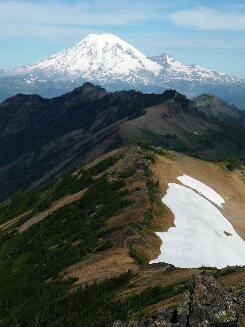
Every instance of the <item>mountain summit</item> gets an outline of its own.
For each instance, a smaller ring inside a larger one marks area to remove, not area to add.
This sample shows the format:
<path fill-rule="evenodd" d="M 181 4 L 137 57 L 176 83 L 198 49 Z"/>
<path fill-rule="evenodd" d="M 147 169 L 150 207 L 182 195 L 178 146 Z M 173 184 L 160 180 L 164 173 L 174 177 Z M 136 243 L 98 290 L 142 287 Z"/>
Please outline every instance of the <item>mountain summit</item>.
<path fill-rule="evenodd" d="M 73 78 L 82 77 L 87 80 L 98 80 L 102 82 L 108 79 L 131 83 L 139 82 L 145 84 L 151 83 L 153 78 L 160 74 L 161 68 L 159 64 L 148 59 L 145 55 L 129 44 L 115 35 L 109 34 L 90 34 L 72 48 L 66 49 L 51 57 L 35 64 L 17 69 L 16 72 L 25 73 L 33 73 L 40 71 L 47 75 L 55 73 L 61 74 Z"/>
<path fill-rule="evenodd" d="M 35 93 L 47 97 L 52 97 L 66 93 L 86 82 L 91 82 L 102 86 L 111 91 L 134 89 L 139 91 L 153 93 L 161 93 L 167 89 L 174 89 L 190 98 L 198 96 L 203 93 L 213 94 L 230 103 L 245 110 L 245 81 L 195 65 L 187 65 L 173 58 L 164 52 L 161 56 L 148 57 L 128 43 L 117 36 L 110 34 L 90 34 L 74 46 L 58 53 L 45 60 L 9 71 L 0 71 L 0 101 L 18 93 Z"/>

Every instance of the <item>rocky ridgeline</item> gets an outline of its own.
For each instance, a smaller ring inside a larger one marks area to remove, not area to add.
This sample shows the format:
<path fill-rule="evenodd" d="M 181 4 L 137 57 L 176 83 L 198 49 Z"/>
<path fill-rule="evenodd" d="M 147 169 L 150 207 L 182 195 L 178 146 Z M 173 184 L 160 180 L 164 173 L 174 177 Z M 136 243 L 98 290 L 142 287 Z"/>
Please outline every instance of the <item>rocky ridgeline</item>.
<path fill-rule="evenodd" d="M 127 324 L 117 320 L 112 327 L 157 327 L 155 326 L 168 327 L 174 326 L 183 327 L 204 327 L 208 326 L 243 327 L 245 326 L 245 291 L 240 292 L 234 297 L 210 274 L 205 272 L 202 272 L 193 278 L 190 283 L 189 288 L 186 292 L 181 304 L 176 308 L 159 311 L 153 315 L 148 317 L 145 317 L 138 321 L 132 321 Z"/>

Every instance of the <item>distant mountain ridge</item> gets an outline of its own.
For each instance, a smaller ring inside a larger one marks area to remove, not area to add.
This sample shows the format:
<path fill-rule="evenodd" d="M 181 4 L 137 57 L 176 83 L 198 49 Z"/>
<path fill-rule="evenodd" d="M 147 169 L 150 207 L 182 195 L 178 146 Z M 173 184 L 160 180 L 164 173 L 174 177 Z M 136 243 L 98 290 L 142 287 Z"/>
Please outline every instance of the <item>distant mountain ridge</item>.
<path fill-rule="evenodd" d="M 73 91 L 56 98 L 49 99 L 43 98 L 38 95 L 28 95 L 18 94 L 0 103 L 0 197 L 5 198 L 19 190 L 35 188 L 78 164 L 85 162 L 121 145 L 133 144 L 145 142 L 210 159 L 238 159 L 245 160 L 245 139 L 244 116 L 242 111 L 227 112 L 224 121 L 222 116 L 214 115 L 208 102 L 201 102 L 201 108 L 197 106 L 198 102 L 188 100 L 185 96 L 173 90 L 168 90 L 161 94 L 145 94 L 135 91 L 125 91 L 109 92 L 99 86 L 87 82 L 81 87 L 77 88 Z M 219 111 L 225 110 L 219 106 Z"/>
<path fill-rule="evenodd" d="M 221 121 L 222 121 L 227 124 L 233 123 L 237 123 L 242 125 L 245 126 L 245 112 L 239 110 L 232 105 L 230 105 L 226 103 L 216 96 L 209 94 L 204 94 L 197 97 L 192 100 L 196 105 L 198 111 L 203 112 L 208 116 L 219 119 Z"/>
<path fill-rule="evenodd" d="M 90 34 L 72 48 L 63 50 L 59 53 L 37 63 L 14 69 L 11 71 L 0 71 L 0 101 L 17 93 L 36 93 L 46 97 L 51 97 L 60 95 L 82 85 L 86 81 L 101 85 L 112 91 L 133 89 L 145 92 L 151 92 L 160 93 L 167 89 L 175 89 L 189 97 L 194 97 L 204 93 L 211 93 L 220 97 L 224 100 L 233 103 L 241 109 L 245 109 L 245 81 L 241 79 L 203 68 L 196 65 L 186 65 L 178 61 L 166 54 L 149 58 L 130 44 L 116 36 L 111 34 Z"/>
<path fill-rule="evenodd" d="M 164 79 L 169 80 L 177 79 L 178 80 L 201 81 L 204 83 L 214 83 L 212 84 L 219 83 L 238 83 L 242 80 L 233 76 L 229 76 L 222 73 L 211 70 L 209 70 L 197 65 L 187 65 L 181 62 L 176 60 L 172 57 L 166 53 L 159 56 L 150 57 L 148 58 L 157 63 L 164 68 Z"/>

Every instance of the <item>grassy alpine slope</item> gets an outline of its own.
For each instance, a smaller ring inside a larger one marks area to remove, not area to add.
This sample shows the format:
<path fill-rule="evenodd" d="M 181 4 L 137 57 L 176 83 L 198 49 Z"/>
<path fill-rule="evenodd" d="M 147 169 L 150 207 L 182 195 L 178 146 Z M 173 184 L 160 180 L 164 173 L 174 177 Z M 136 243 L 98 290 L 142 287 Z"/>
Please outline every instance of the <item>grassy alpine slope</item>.
<path fill-rule="evenodd" d="M 202 271 L 209 272 L 218 282 L 222 282 L 222 288 L 232 296 L 240 299 L 240 293 L 244 291 L 245 269 L 239 267 L 220 270 L 214 269 L 179 269 L 167 264 L 149 265 L 149 260 L 156 258 L 159 254 L 161 242 L 153 231 L 166 230 L 174 223 L 172 212 L 161 203 L 161 196 L 166 190 L 168 182 L 175 180 L 178 174 L 192 172 L 193 177 L 203 179 L 221 194 L 230 198 L 225 209 L 228 213 L 233 212 L 230 221 L 244 238 L 245 232 L 244 216 L 241 209 L 245 198 L 244 170 L 242 166 L 232 171 L 226 162 L 210 163 L 173 152 L 147 146 L 131 146 L 117 149 L 81 167 L 50 184 L 35 191 L 19 194 L 0 204 L 0 326 L 111 326 L 115 320 L 128 321 L 152 314 L 160 309 L 181 308 L 189 289 L 192 278 Z"/>

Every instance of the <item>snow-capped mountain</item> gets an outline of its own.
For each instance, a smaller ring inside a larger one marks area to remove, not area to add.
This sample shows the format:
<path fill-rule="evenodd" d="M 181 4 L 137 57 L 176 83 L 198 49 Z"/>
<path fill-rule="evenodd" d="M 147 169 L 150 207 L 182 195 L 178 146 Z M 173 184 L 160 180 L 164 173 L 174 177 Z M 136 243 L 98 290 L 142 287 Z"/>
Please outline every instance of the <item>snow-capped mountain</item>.
<path fill-rule="evenodd" d="M 162 67 L 157 63 L 149 59 L 142 53 L 132 46 L 115 35 L 109 34 L 90 34 L 72 48 L 63 50 L 47 59 L 32 65 L 15 69 L 15 73 L 34 74 L 40 72 L 48 76 L 53 73 L 63 75 L 70 78 L 78 78 L 82 77 L 87 80 L 109 81 L 108 79 L 130 83 L 135 83 L 152 84 L 152 80 L 160 74 Z"/>
<path fill-rule="evenodd" d="M 181 62 L 176 60 L 168 54 L 164 53 L 159 56 L 150 57 L 149 59 L 159 64 L 162 68 L 163 76 L 166 81 L 170 81 L 176 79 L 176 80 L 201 81 L 204 83 L 239 83 L 240 81 L 238 78 L 231 76 L 226 75 L 222 73 L 211 70 L 206 69 L 197 65 L 187 65 Z"/>
<path fill-rule="evenodd" d="M 33 64 L 17 68 L 11 71 L 0 72 L 0 101 L 17 93 L 37 93 L 43 96 L 50 97 L 56 96 L 69 91 L 85 82 L 90 82 L 101 85 L 109 90 L 130 89 L 134 89 L 145 92 L 161 92 L 169 88 L 175 89 L 189 97 L 194 97 L 204 93 L 212 93 L 237 106 L 245 109 L 245 82 L 237 78 L 203 68 L 196 65 L 187 65 L 178 61 L 166 54 L 159 56 L 149 58 L 144 54 L 128 43 L 116 36 L 111 34 L 90 34 L 72 48 L 66 49 L 54 55 L 49 58 Z"/>

